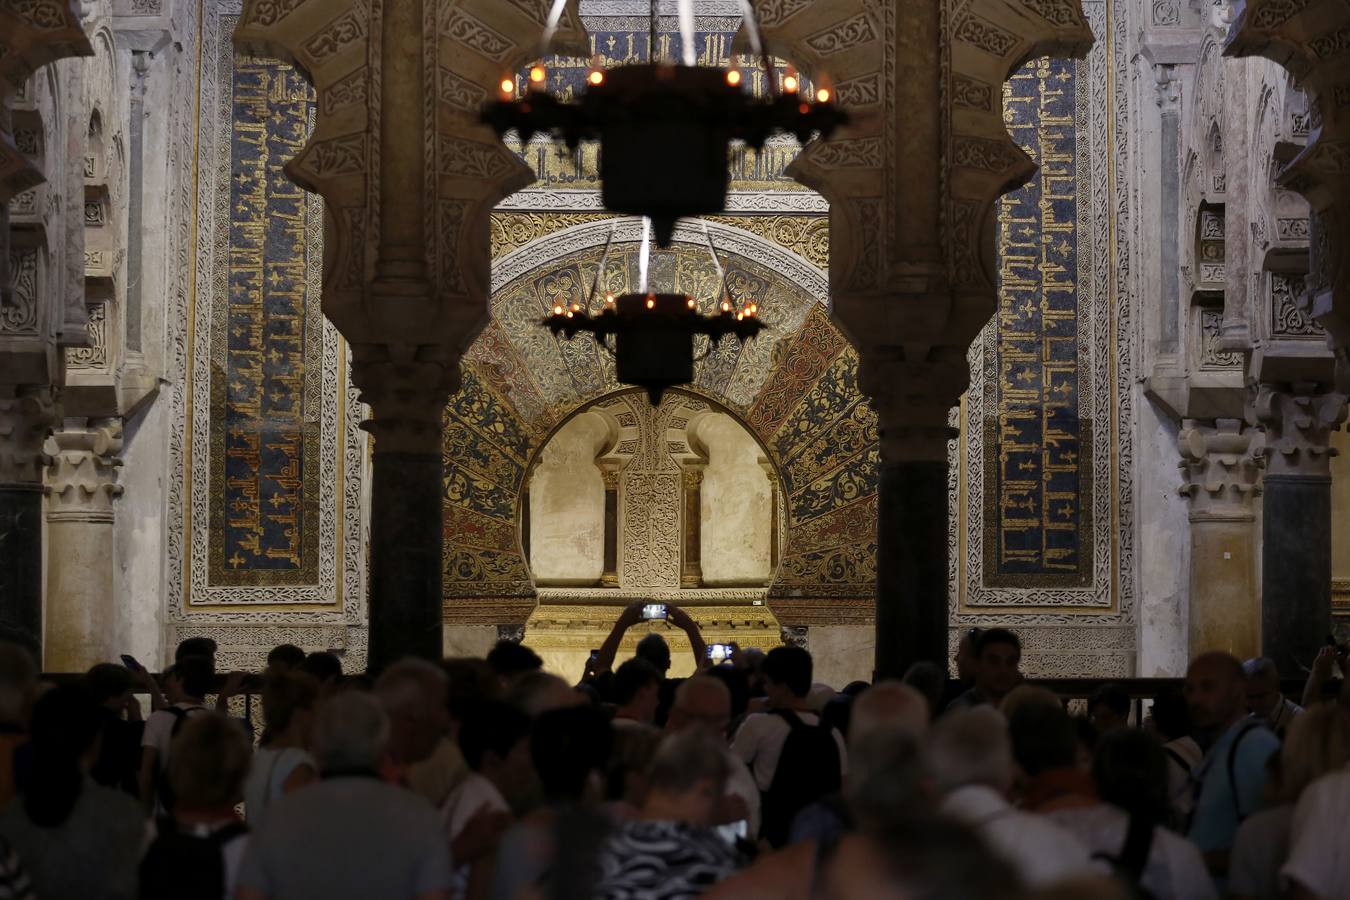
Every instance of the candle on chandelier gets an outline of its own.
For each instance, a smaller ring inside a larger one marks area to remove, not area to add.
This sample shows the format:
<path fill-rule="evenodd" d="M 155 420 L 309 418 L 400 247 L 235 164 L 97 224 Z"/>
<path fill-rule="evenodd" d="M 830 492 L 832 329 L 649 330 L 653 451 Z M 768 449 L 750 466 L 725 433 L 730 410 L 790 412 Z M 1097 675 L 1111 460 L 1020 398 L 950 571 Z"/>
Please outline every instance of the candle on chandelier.
<path fill-rule="evenodd" d="M 529 80 L 533 86 L 542 88 L 547 78 L 547 72 L 545 67 L 541 64 L 537 64 L 532 66 L 529 72 Z"/>
<path fill-rule="evenodd" d="M 692 297 L 687 298 L 687 304 L 688 308 L 692 310 L 696 308 L 696 300 Z"/>
<path fill-rule="evenodd" d="M 553 315 L 558 316 L 563 315 L 564 311 L 563 306 L 559 304 L 553 307 Z"/>
<path fill-rule="evenodd" d="M 655 305 L 655 294 L 649 294 L 646 300 L 646 309 L 653 309 Z"/>
<path fill-rule="evenodd" d="M 514 78 L 510 77 L 503 77 L 499 85 L 499 87 L 502 99 L 508 101 L 514 99 L 516 87 Z"/>
<path fill-rule="evenodd" d="M 783 89 L 786 93 L 795 94 L 799 90 L 800 82 L 795 69 L 789 66 L 786 70 L 782 83 Z"/>
<path fill-rule="evenodd" d="M 607 292 L 606 296 L 604 301 L 606 306 L 613 306 L 616 300 L 615 295 L 611 292 Z"/>
<path fill-rule="evenodd" d="M 741 85 L 743 78 L 741 71 L 736 67 L 732 67 L 727 70 L 725 77 L 727 84 L 733 87 L 738 87 Z"/>

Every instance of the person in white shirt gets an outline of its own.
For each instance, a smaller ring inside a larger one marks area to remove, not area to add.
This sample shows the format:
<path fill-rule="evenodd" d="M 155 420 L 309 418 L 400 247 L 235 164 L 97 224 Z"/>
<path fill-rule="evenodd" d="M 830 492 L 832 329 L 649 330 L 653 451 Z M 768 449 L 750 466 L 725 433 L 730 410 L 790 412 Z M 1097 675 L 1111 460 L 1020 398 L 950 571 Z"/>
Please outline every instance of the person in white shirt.
<path fill-rule="evenodd" d="M 1162 825 L 1169 815 L 1166 755 L 1155 737 L 1138 729 L 1120 729 L 1101 737 L 1093 760 L 1093 777 L 1101 803 L 1056 810 L 1043 815 L 1065 828 L 1086 845 L 1096 859 L 1106 862 L 1121 880 L 1135 884 L 1156 900 L 1210 900 L 1218 895 L 1198 846 Z"/>
<path fill-rule="evenodd" d="M 1281 872 L 1290 885 L 1289 897 L 1293 900 L 1350 900 L 1350 842 L 1346 838 L 1345 828 L 1350 819 L 1350 769 L 1344 769 L 1317 780 L 1304 791 L 1294 811 L 1289 857 Z"/>
<path fill-rule="evenodd" d="M 512 820 L 513 806 L 519 809 L 535 791 L 537 779 L 530 756 L 531 719 L 512 705 L 501 702 L 483 702 L 468 708 L 460 721 L 458 743 L 470 771 L 450 792 L 440 810 L 455 867 L 451 896 L 457 898 L 468 894 L 473 880 L 482 879 L 485 886 L 490 881 L 494 867 L 492 855 L 497 840 Z"/>
<path fill-rule="evenodd" d="M 1286 698 L 1281 692 L 1279 672 L 1273 660 L 1266 658 L 1252 658 L 1243 662 L 1243 670 L 1246 677 L 1246 694 L 1248 711 L 1253 718 L 1261 721 L 1282 740 L 1286 737 L 1289 729 L 1296 717 L 1303 712 L 1303 707 Z"/>
<path fill-rule="evenodd" d="M 245 811 L 250 825 L 255 828 L 260 825 L 269 806 L 282 797 L 317 780 L 318 768 L 309 750 L 314 712 L 320 684 L 311 676 L 298 672 L 278 672 L 267 677 L 261 696 L 267 741 L 257 752 L 244 789 Z"/>
<path fill-rule="evenodd" d="M 720 679 L 709 676 L 697 676 L 683 681 L 676 692 L 665 730 L 667 734 L 676 734 L 693 727 L 702 728 L 724 740 L 731 717 L 732 700 L 729 688 Z M 724 835 L 741 830 L 734 827 L 737 822 L 745 822 L 744 836 L 758 835 L 760 827 L 760 796 L 758 787 L 746 764 L 728 748 L 726 753 L 728 766 L 725 797 L 715 816 L 715 824 L 733 827 L 722 831 Z"/>
<path fill-rule="evenodd" d="M 1297 801 L 1306 788 L 1320 777 L 1336 771 L 1350 763 L 1350 732 L 1344 711 L 1334 704 L 1321 704 L 1306 711 L 1293 720 L 1281 752 L 1271 759 L 1272 767 L 1267 782 L 1267 807 L 1245 819 L 1238 829 L 1230 862 L 1228 893 L 1233 900 L 1282 900 L 1285 892 L 1279 869 L 1289 855 L 1290 835 Z"/>
<path fill-rule="evenodd" d="M 1014 809 L 1006 797 L 1014 778 L 1014 761 L 1005 718 L 990 706 L 979 706 L 953 712 L 936 723 L 926 745 L 926 768 L 936 790 L 941 794 L 940 812 L 972 829 L 999 855 L 1016 868 L 1029 887 L 1038 888 L 1094 872 L 1087 847 L 1070 832 L 1046 818 Z"/>
<path fill-rule="evenodd" d="M 142 738 L 142 759 L 139 782 L 141 800 L 148 814 L 162 813 L 166 811 L 161 796 L 165 786 L 163 775 L 167 767 L 172 739 L 188 718 L 208 712 L 204 696 L 210 689 L 214 674 L 212 661 L 205 657 L 188 656 L 180 660 L 164 673 L 164 685 L 168 706 L 154 711 L 147 720 Z"/>

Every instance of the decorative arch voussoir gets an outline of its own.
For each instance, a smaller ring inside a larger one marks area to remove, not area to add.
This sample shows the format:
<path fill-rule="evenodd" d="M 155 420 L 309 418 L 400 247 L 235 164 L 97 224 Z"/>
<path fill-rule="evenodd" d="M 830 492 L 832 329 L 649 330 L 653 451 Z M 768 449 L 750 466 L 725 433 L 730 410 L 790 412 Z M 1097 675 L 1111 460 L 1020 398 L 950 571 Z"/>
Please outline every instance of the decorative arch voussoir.
<path fill-rule="evenodd" d="M 533 172 L 477 120 L 483 101 L 494 95 L 502 77 L 538 55 L 550 0 L 424 0 L 424 81 L 429 95 L 421 134 L 410 124 L 406 140 L 422 143 L 427 183 L 426 254 L 431 289 L 443 311 L 427 341 L 462 352 L 486 319 L 490 258 L 486 221 L 493 205 L 533 181 Z M 383 6 L 380 0 L 247 0 L 233 39 L 240 52 L 287 62 L 306 74 L 316 89 L 316 124 L 309 143 L 285 168 L 291 180 L 324 198 L 326 206 L 324 312 L 351 341 L 381 340 L 381 327 L 363 301 L 375 262 L 370 248 L 378 244 L 381 212 L 378 207 L 382 62 L 379 44 Z M 570 0 L 552 47 L 563 52 L 586 53 L 586 41 L 574 0 Z"/>
<path fill-rule="evenodd" d="M 1305 197 L 1314 215 L 1309 279 L 1307 283 L 1314 315 L 1329 333 L 1341 356 L 1350 345 L 1350 225 L 1350 8 L 1338 0 L 1246 0 L 1241 6 L 1223 52 L 1230 57 L 1264 57 L 1282 66 L 1292 75 L 1298 87 L 1307 93 L 1313 118 L 1308 145 L 1279 175 L 1278 184 Z"/>

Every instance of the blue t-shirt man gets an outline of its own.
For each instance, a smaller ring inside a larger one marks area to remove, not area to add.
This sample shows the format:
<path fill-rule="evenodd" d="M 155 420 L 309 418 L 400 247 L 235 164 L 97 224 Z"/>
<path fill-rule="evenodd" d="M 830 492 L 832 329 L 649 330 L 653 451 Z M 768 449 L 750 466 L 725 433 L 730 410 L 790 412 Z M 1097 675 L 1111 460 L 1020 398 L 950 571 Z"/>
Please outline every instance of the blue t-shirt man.
<path fill-rule="evenodd" d="M 1241 821 L 1262 808 L 1268 758 L 1280 749 L 1279 739 L 1266 727 L 1250 719 L 1243 719 L 1229 727 L 1215 743 L 1192 776 L 1197 785 L 1199 793 L 1187 836 L 1204 852 L 1225 851 L 1231 848 Z"/>

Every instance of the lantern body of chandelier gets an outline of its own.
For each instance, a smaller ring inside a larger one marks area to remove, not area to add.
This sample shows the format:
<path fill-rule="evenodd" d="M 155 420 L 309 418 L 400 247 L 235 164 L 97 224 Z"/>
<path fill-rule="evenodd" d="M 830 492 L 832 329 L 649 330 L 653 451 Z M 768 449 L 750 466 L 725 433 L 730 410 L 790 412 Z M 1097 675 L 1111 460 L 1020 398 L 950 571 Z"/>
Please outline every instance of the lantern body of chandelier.
<path fill-rule="evenodd" d="M 559 307 L 542 323 L 556 334 L 571 338 L 582 331 L 592 333 L 599 345 L 608 347 L 608 338 L 612 337 L 617 381 L 646 389 L 653 406 L 658 406 L 665 390 L 675 385 L 691 383 L 694 379 L 694 336 L 704 334 L 714 345 L 729 335 L 744 343 L 765 328 L 763 322 L 751 314 L 726 311 L 714 316 L 702 316 L 689 296 L 681 294 L 634 293 L 620 296 L 602 312 L 593 316 L 583 311 Z"/>
<path fill-rule="evenodd" d="M 787 132 L 804 143 L 817 132 L 826 140 L 848 117 L 830 101 L 807 102 L 794 91 L 763 99 L 755 98 L 739 82 L 733 86 L 724 70 L 695 66 L 649 63 L 625 65 L 605 72 L 597 81 L 589 81 L 577 102 L 566 102 L 533 88 L 524 97 L 499 100 L 486 105 L 481 118 L 501 136 L 514 129 L 526 144 L 536 134 L 548 134 L 574 150 L 583 140 L 599 140 L 602 197 L 606 210 L 649 217 L 658 245 L 668 248 L 678 219 L 724 212 L 729 184 L 728 154 L 733 140 L 759 150 L 774 133 Z"/>

